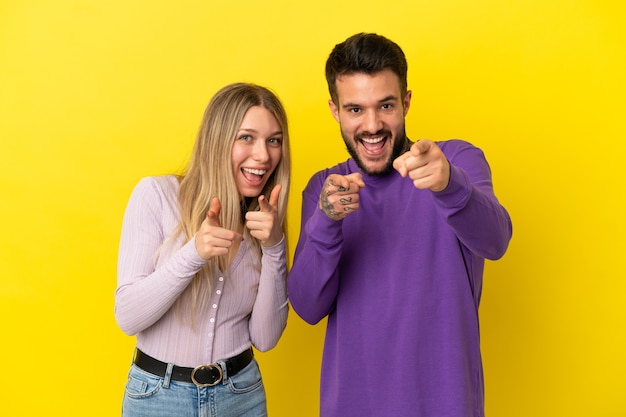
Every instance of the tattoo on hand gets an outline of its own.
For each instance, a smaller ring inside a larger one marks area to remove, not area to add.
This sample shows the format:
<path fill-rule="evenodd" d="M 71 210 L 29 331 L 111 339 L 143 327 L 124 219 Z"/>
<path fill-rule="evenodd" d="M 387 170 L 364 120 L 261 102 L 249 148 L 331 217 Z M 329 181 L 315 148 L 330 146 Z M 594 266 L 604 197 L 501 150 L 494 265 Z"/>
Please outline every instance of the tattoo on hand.
<path fill-rule="evenodd" d="M 335 218 L 340 214 L 335 211 L 334 210 L 333 204 L 328 201 L 328 196 L 322 193 L 321 198 L 321 206 L 322 210 L 328 217 L 333 218 Z"/>

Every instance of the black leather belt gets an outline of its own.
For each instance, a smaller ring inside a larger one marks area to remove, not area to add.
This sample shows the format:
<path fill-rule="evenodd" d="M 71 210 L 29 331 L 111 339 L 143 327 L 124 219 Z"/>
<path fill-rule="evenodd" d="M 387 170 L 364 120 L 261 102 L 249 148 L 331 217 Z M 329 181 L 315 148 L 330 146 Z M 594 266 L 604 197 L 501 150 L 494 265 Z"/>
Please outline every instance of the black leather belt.
<path fill-rule="evenodd" d="M 181 367 L 174 365 L 172 370 L 171 379 L 177 381 L 193 383 L 199 386 L 214 386 L 222 381 L 224 374 L 221 364 L 215 363 L 197 366 L 196 368 Z M 140 349 L 136 349 L 134 364 L 145 371 L 161 377 L 165 376 L 168 364 L 151 357 L 144 353 Z M 250 348 L 240 354 L 224 361 L 225 365 L 225 369 L 228 377 L 234 376 L 248 365 L 252 360 L 254 356 L 252 348 Z"/>

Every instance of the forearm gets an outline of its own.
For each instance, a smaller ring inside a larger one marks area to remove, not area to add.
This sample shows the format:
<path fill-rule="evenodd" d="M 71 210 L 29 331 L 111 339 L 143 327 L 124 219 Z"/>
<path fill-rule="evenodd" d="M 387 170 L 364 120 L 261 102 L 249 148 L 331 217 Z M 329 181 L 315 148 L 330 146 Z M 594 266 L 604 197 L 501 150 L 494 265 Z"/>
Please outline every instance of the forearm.
<path fill-rule="evenodd" d="M 119 326 L 126 334 L 133 335 L 149 327 L 161 318 L 172 306 L 176 300 L 189 284 L 204 263 L 198 256 L 193 241 L 190 241 L 156 269 L 150 268 L 151 258 L 149 256 L 150 264 L 135 262 L 128 263 L 122 262 L 118 265 L 118 273 L 120 284 L 115 293 L 115 315 Z"/>
<path fill-rule="evenodd" d="M 311 217 L 302 226 L 300 239 L 296 251 L 292 269 L 289 274 L 288 284 L 290 301 L 297 314 L 310 324 L 315 324 L 324 318 L 332 309 L 337 295 L 339 278 L 338 273 L 338 267 L 343 239 L 341 221 L 334 221 L 327 218 L 318 208 L 314 206 Z"/>
<path fill-rule="evenodd" d="M 447 188 L 441 192 L 432 194 L 442 214 L 461 242 L 471 251 L 481 257 L 488 259 L 497 259 L 504 255 L 512 235 L 512 225 L 508 212 L 499 202 L 493 192 L 491 177 L 486 161 L 478 159 L 470 164 L 463 160 L 459 163 L 464 167 L 456 166 L 454 160 L 450 162 L 450 181 Z"/>
<path fill-rule="evenodd" d="M 255 347 L 261 351 L 271 350 L 278 342 L 285 328 L 289 309 L 287 297 L 286 270 L 286 243 L 284 237 L 275 247 L 262 247 L 261 272 L 256 300 L 253 309 L 249 324 L 250 336 Z"/>

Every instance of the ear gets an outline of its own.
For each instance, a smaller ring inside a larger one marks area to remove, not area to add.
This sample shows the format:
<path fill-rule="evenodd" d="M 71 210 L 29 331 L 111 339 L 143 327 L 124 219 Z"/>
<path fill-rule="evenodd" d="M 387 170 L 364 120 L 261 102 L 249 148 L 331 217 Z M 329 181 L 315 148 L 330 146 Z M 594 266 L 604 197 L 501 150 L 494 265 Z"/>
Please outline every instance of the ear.
<path fill-rule="evenodd" d="M 406 116 L 408 112 L 410 105 L 412 93 L 411 90 L 408 90 L 405 97 L 403 102 L 404 108 L 404 116 Z"/>
<path fill-rule="evenodd" d="M 338 108 L 335 104 L 331 98 L 328 102 L 330 110 L 333 116 L 337 122 L 340 122 L 339 115 L 339 110 Z"/>

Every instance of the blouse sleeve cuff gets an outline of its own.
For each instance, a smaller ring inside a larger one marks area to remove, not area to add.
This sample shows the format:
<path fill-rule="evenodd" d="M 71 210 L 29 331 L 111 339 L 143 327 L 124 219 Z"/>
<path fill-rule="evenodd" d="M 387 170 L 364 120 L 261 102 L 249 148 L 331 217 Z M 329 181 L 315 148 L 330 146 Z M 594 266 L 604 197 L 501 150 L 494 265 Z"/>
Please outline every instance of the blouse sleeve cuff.
<path fill-rule="evenodd" d="M 272 246 L 262 246 L 261 244 L 261 249 L 263 254 L 272 255 L 279 255 L 285 251 L 286 247 L 286 243 L 284 233 L 280 241 L 276 244 Z"/>

